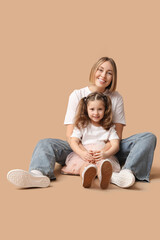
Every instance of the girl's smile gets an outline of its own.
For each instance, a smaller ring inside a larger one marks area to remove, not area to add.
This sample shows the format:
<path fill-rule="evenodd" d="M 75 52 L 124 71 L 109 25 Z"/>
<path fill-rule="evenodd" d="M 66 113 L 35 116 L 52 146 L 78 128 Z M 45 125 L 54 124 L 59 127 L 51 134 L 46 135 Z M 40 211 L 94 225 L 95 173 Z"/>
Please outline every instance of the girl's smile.
<path fill-rule="evenodd" d="M 100 121 L 104 116 L 105 109 L 104 104 L 101 100 L 95 100 L 93 101 L 89 101 L 88 104 L 87 109 L 88 115 L 91 121 L 91 123 L 97 126 L 99 126 L 99 123 Z"/>

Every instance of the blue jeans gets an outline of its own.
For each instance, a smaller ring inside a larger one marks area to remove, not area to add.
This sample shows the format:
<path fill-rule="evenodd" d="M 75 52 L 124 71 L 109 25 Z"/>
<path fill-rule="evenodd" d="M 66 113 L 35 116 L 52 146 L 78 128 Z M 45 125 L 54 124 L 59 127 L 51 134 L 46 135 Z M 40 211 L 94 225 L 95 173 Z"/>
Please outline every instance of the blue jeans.
<path fill-rule="evenodd" d="M 156 142 L 157 140 L 155 135 L 151 133 L 147 132 L 143 133 L 137 134 L 125 139 L 122 139 L 120 143 L 120 150 L 116 155 L 118 159 L 121 166 L 123 166 L 123 169 L 130 169 L 133 173 L 135 176 L 137 180 L 145 181 L 149 182 L 149 178 L 153 160 L 154 152 L 156 146 Z"/>
<path fill-rule="evenodd" d="M 120 145 L 120 151 L 116 155 L 118 159 L 121 166 L 125 169 L 130 169 L 138 180 L 142 180 L 149 181 L 149 177 L 154 155 L 154 151 L 156 144 L 156 136 L 151 133 L 146 132 L 146 133 L 137 134 L 125 139 L 121 140 Z M 54 175 L 54 171 L 55 163 L 56 162 L 62 165 L 65 165 L 65 161 L 68 154 L 72 152 L 72 150 L 67 142 L 59 139 L 54 139 L 48 138 L 50 139 L 44 139 L 39 141 L 33 153 L 32 158 L 30 165 L 29 171 L 33 170 L 37 170 L 41 171 L 44 175 L 48 176 L 51 180 L 56 179 Z"/>

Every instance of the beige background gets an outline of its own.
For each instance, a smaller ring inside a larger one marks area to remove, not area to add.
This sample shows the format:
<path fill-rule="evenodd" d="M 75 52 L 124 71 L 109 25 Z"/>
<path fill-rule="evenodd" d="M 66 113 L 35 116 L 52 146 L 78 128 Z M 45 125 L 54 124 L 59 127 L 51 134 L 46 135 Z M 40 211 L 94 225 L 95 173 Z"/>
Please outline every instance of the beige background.
<path fill-rule="evenodd" d="M 32 0 L 6 1 L 0 0 L 0 21 L 1 27 L 0 48 L 0 72 L 1 86 L 0 90 L 1 116 L 0 144 L 1 148 L 0 184 L 1 194 L 1 205 L 0 215 L 2 221 L 0 234 L 5 235 L 4 239 L 107 239 L 159 239 L 159 222 L 160 210 L 159 206 L 160 194 L 160 179 L 159 124 L 160 120 L 159 109 L 160 98 L 159 67 L 160 44 L 159 23 L 159 1 L 139 0 L 129 1 L 88 0 L 82 1 L 70 0 L 48 1 Z M 89 190 L 81 188 L 80 177 L 64 176 L 59 174 L 59 165 L 56 169 L 57 181 L 51 183 L 51 187 L 44 189 L 19 190 L 6 181 L 6 175 L 9 170 L 15 168 L 28 169 L 32 152 L 39 139 L 48 137 L 65 139 L 65 129 L 63 123 L 69 94 L 76 88 L 87 86 L 90 69 L 96 60 L 103 56 L 110 56 L 116 61 L 118 69 L 118 90 L 124 97 L 127 125 L 124 131 L 124 138 L 142 131 L 150 131 L 157 135 L 158 142 L 155 154 L 150 183 L 136 183 L 132 189 L 120 189 L 116 186 L 110 185 L 109 189 L 104 191 L 99 189 L 97 179 L 95 183 L 95 187 Z"/>

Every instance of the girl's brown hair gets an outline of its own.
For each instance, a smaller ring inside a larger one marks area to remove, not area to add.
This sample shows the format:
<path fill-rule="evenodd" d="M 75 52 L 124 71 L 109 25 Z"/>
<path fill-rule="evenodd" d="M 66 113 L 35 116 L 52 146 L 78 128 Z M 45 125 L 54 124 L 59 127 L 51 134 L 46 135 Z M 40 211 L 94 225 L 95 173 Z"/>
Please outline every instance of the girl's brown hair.
<path fill-rule="evenodd" d="M 90 73 L 89 80 L 93 85 L 95 81 L 95 74 L 98 69 L 100 66 L 101 65 L 105 62 L 108 61 L 111 63 L 113 70 L 113 76 L 112 80 L 110 84 L 107 88 L 108 89 L 110 93 L 116 90 L 117 82 L 117 69 L 115 61 L 111 58 L 107 57 L 103 57 L 99 59 L 93 66 Z"/>
<path fill-rule="evenodd" d="M 90 122 L 90 119 L 88 115 L 87 108 L 89 101 L 92 101 L 99 100 L 103 102 L 105 107 L 105 110 L 103 118 L 100 120 L 100 124 L 105 130 L 109 130 L 110 127 L 113 126 L 112 117 L 112 106 L 110 98 L 102 93 L 96 92 L 94 92 L 88 95 L 88 96 L 81 99 L 78 105 L 77 112 L 75 118 L 75 127 L 77 127 L 79 129 L 87 127 Z"/>

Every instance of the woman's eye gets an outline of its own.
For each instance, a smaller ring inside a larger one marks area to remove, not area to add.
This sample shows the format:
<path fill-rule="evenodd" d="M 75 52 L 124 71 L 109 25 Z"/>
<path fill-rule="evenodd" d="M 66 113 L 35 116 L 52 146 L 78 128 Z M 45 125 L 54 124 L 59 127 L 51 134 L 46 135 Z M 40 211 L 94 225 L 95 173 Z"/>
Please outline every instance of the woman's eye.
<path fill-rule="evenodd" d="M 101 69 L 97 69 L 101 72 L 104 70 Z"/>

